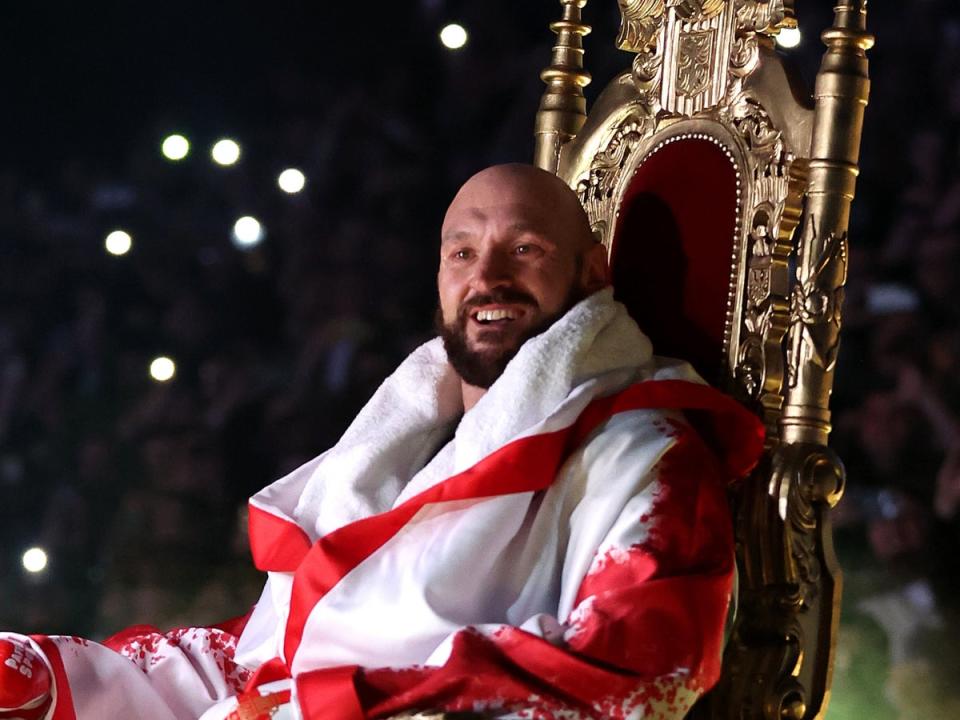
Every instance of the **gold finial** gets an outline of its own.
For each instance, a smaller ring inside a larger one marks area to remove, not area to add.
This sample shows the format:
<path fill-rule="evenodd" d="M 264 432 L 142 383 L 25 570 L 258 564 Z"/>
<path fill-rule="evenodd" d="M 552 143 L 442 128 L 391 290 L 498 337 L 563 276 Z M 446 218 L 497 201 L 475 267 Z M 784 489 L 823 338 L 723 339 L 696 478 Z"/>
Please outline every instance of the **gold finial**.
<path fill-rule="evenodd" d="M 590 74 L 584 70 L 582 37 L 590 32 L 591 27 L 582 23 L 581 10 L 588 0 L 560 0 L 563 11 L 562 19 L 551 24 L 550 28 L 558 37 L 553 49 L 551 65 L 542 71 L 541 78 L 548 87 L 542 97 L 536 120 L 535 133 L 535 165 L 551 172 L 558 171 L 560 147 L 578 134 L 586 118 L 586 101 L 582 90 L 591 80 Z"/>
<path fill-rule="evenodd" d="M 866 31 L 867 0 L 838 0 L 834 9 L 835 15 L 833 26 L 822 33 L 823 42 L 831 49 L 838 50 L 843 47 L 853 47 L 863 51 L 869 50 L 874 45 L 874 37 Z"/>

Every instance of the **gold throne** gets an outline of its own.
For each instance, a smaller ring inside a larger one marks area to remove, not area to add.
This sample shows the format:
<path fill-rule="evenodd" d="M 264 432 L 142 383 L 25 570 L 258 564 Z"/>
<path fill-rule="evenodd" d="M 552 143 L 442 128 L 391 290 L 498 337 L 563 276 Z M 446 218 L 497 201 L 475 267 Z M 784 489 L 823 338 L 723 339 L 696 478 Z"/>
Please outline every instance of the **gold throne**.
<path fill-rule="evenodd" d="M 720 684 L 693 709 L 694 718 L 823 718 L 828 703 L 841 588 L 840 573 L 832 550 L 829 512 L 842 496 L 845 471 L 826 443 L 830 429 L 829 401 L 840 333 L 850 205 L 854 195 L 862 121 L 869 90 L 866 53 L 874 41 L 866 31 L 866 0 L 835 0 L 835 23 L 821 35 L 827 47 L 812 98 L 804 96 L 774 48 L 776 34 L 796 27 L 793 0 L 618 0 L 622 19 L 617 46 L 632 54 L 632 65 L 608 85 L 587 114 L 583 89 L 591 80 L 583 65 L 582 37 L 591 30 L 580 17 L 587 0 L 560 0 L 563 18 L 550 27 L 558 35 L 536 124 L 536 164 L 559 175 L 578 192 L 597 236 L 609 250 L 616 293 L 652 339 L 658 353 L 686 358 L 708 379 L 754 409 L 768 427 L 768 448 L 760 468 L 733 491 L 739 576 L 738 613 L 726 651 Z"/>

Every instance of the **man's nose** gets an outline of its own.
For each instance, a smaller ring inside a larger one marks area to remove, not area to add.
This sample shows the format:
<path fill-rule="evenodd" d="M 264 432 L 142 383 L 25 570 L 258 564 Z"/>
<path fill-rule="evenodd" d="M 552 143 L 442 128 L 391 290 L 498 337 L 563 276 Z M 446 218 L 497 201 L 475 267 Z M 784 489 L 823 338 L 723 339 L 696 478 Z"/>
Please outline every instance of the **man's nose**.
<path fill-rule="evenodd" d="M 473 283 L 477 290 L 485 290 L 510 285 L 513 280 L 510 261 L 504 252 L 491 251 L 481 254 L 475 267 Z"/>

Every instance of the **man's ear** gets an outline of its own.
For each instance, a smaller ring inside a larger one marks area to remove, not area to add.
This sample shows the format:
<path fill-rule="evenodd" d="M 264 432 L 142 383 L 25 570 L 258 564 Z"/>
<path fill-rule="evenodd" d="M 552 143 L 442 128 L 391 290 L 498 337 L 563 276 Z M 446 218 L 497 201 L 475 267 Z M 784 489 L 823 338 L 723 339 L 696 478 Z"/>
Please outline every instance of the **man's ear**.
<path fill-rule="evenodd" d="M 610 284 L 610 272 L 606 247 L 598 242 L 591 245 L 589 249 L 584 253 L 581 281 L 582 287 L 589 293 L 595 292 Z"/>

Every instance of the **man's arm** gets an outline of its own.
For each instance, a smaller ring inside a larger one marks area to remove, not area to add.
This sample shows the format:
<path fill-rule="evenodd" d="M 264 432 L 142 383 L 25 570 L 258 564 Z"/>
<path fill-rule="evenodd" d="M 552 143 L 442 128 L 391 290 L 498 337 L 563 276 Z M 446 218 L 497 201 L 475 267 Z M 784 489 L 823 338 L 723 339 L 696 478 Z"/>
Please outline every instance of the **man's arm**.
<path fill-rule="evenodd" d="M 250 673 L 233 662 L 236 637 L 230 632 L 217 628 L 182 628 L 165 633 L 142 625 L 113 637 L 102 644 L 71 636 L 28 636 L 0 632 L 0 657 L 6 662 L 0 669 L 0 717 L 54 720 L 70 720 L 107 717 L 109 713 L 146 720 L 185 720 L 198 718 L 210 705 L 240 692 Z"/>

